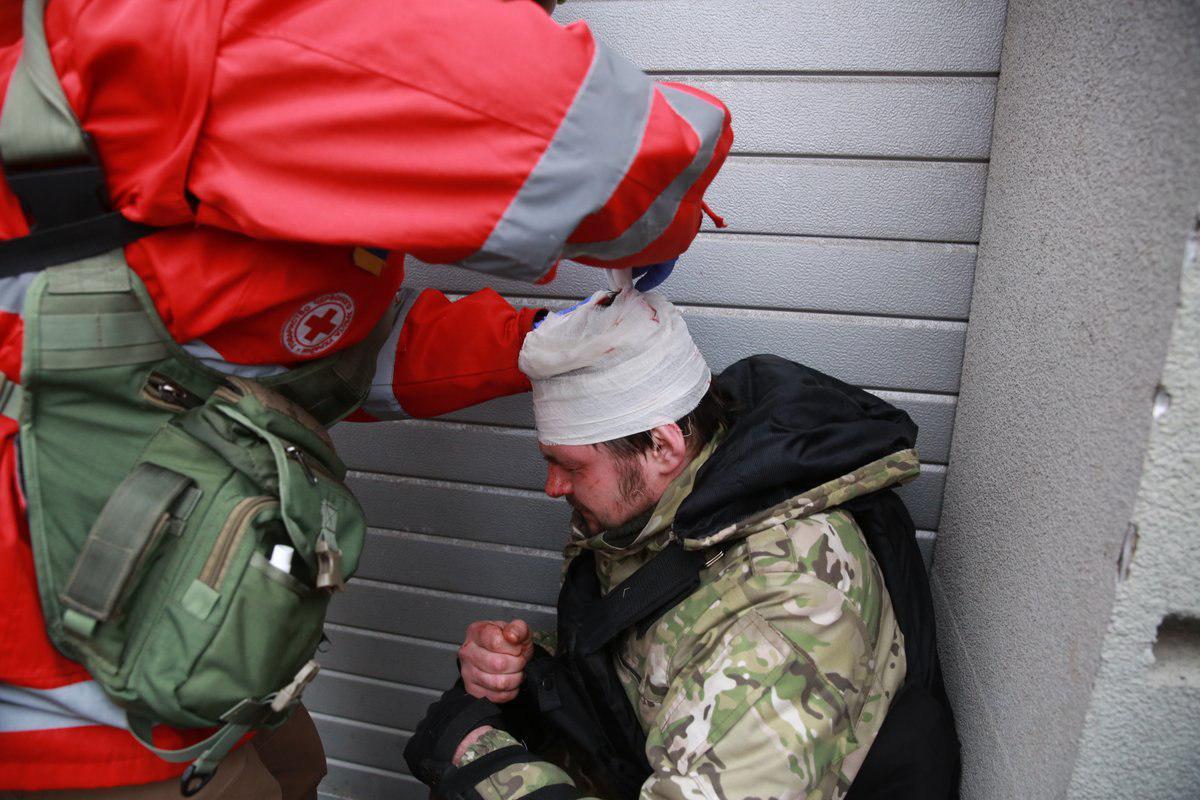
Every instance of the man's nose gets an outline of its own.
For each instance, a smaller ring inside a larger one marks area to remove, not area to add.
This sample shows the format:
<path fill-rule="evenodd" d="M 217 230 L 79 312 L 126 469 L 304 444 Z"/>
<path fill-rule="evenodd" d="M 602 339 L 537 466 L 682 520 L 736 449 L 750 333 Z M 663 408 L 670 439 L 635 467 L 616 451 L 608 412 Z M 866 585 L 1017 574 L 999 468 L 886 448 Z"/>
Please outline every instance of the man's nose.
<path fill-rule="evenodd" d="M 569 480 L 566 479 L 563 470 L 555 466 L 551 465 L 548 469 L 546 482 L 544 487 L 544 491 L 549 497 L 556 498 L 562 497 L 570 493 L 571 487 Z"/>

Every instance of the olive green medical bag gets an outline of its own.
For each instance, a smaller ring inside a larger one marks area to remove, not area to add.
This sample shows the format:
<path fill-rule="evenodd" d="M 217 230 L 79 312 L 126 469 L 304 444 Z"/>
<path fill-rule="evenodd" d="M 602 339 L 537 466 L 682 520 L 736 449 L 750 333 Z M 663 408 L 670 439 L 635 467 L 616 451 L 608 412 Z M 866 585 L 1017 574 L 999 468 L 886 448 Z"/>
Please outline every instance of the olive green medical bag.
<path fill-rule="evenodd" d="M 223 755 L 251 728 L 281 724 L 316 669 L 310 662 L 321 636 L 328 597 L 356 567 L 366 530 L 361 508 L 343 482 L 345 471 L 323 427 L 358 403 L 344 375 L 350 362 L 366 373 L 377 335 L 348 354 L 261 382 L 219 375 L 192 359 L 168 338 L 144 289 L 117 252 L 38 273 L 26 298 L 24 362 L 19 407 L 21 460 L 42 609 L 50 638 L 65 655 L 83 664 L 111 698 L 126 709 L 131 731 L 149 748 L 152 723 L 184 727 L 223 726 L 206 741 L 182 751 L 157 753 L 171 760 L 196 760 L 186 782 L 198 789 Z M 332 416 L 319 419 L 295 401 L 314 389 L 329 402 L 310 404 Z"/>

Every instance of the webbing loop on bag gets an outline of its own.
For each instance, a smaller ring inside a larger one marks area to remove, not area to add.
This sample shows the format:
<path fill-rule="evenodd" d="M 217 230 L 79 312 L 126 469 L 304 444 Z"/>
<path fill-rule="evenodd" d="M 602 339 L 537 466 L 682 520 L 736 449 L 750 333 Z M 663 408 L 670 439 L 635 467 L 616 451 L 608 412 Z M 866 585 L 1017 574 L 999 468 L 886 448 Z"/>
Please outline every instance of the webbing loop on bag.
<path fill-rule="evenodd" d="M 63 350 L 78 349 L 80 342 L 89 342 L 100 348 L 120 347 L 156 343 L 160 341 L 157 331 L 141 309 L 135 311 L 93 312 L 56 315 L 53 326 L 48 326 L 42 333 L 41 346 L 47 350 Z"/>
<path fill-rule="evenodd" d="M 68 611 L 64 613 L 64 623 L 77 633 L 89 636 L 94 627 L 80 619 L 79 615 L 96 622 L 105 622 L 114 615 L 129 583 L 167 528 L 171 518 L 170 509 L 192 484 L 191 478 L 150 463 L 144 463 L 137 466 L 106 503 L 83 545 L 60 599 Z"/>
<path fill-rule="evenodd" d="M 130 732 L 141 745 L 165 761 L 176 763 L 194 761 L 181 776 L 181 794 L 186 797 L 194 796 L 208 783 L 215 774 L 219 763 L 233 748 L 242 737 L 255 727 L 255 723 L 239 722 L 228 722 L 220 727 L 215 733 L 197 744 L 178 750 L 167 750 L 153 746 L 153 723 L 148 719 L 131 713 L 126 716 Z M 258 718 L 260 723 L 266 719 L 265 713 Z M 269 709 L 269 704 L 264 704 L 265 708 Z"/>
<path fill-rule="evenodd" d="M 181 791 L 184 796 L 192 796 L 201 790 L 215 774 L 218 764 L 251 729 L 281 722 L 300 701 L 303 691 L 319 673 L 317 662 L 310 660 L 302 666 L 290 684 L 279 691 L 257 699 L 244 699 L 220 717 L 226 723 L 206 739 L 189 747 L 173 750 L 158 748 L 153 745 L 152 720 L 130 711 L 126 717 L 130 732 L 143 746 L 164 760 L 175 763 L 194 761 L 181 776 Z"/>
<path fill-rule="evenodd" d="M 133 278 L 120 251 L 116 250 L 72 264 L 49 269 L 44 274 L 45 290 L 36 296 L 37 315 L 41 322 L 37 323 L 38 366 L 45 370 L 72 370 L 155 362 L 169 355 L 170 349 L 157 320 L 140 300 L 134 289 Z"/>

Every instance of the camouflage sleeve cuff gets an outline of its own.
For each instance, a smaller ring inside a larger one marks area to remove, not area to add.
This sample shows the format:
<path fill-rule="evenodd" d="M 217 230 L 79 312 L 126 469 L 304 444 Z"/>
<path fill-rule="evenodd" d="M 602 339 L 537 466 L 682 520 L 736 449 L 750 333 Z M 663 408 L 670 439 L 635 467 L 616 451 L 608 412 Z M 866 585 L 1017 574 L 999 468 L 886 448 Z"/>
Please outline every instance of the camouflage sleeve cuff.
<path fill-rule="evenodd" d="M 476 760 L 482 756 L 509 746 L 522 745 L 514 737 L 507 732 L 499 729 L 493 729 L 484 733 L 466 749 L 458 765 L 462 767 Z"/>

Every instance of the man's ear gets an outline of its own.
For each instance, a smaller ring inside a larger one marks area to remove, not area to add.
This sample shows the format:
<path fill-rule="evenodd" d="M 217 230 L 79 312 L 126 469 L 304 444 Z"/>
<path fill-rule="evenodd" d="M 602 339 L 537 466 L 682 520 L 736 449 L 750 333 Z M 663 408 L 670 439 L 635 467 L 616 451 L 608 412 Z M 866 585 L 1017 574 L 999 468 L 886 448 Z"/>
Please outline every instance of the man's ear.
<path fill-rule="evenodd" d="M 670 423 L 652 429 L 650 433 L 653 441 L 653 446 L 646 457 L 650 467 L 661 474 L 672 474 L 678 472 L 687 461 L 687 442 L 678 424 Z"/>

